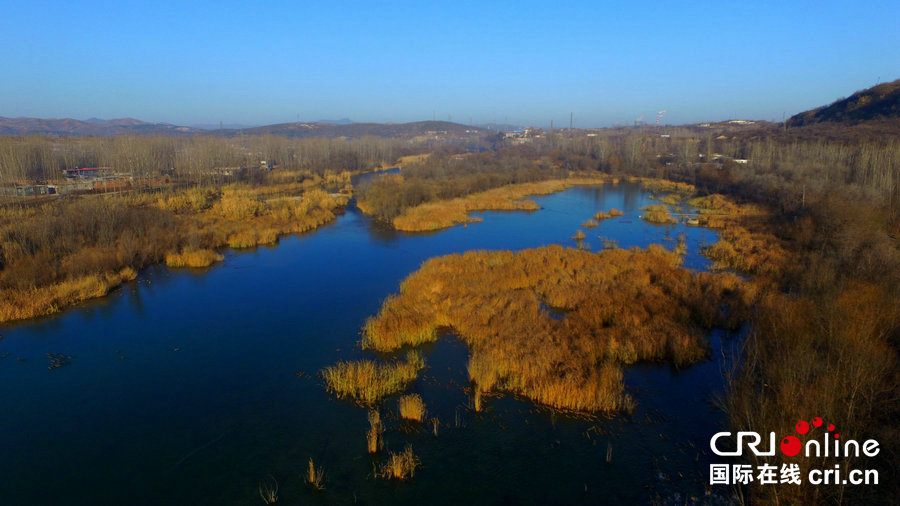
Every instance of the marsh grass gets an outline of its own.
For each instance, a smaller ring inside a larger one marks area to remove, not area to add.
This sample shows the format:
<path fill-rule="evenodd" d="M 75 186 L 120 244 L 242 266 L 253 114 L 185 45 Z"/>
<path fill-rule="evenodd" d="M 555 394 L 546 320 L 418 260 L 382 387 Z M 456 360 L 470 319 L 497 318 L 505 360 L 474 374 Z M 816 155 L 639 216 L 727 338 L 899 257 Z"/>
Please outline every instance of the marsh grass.
<path fill-rule="evenodd" d="M 411 420 L 422 422 L 425 417 L 425 405 L 420 395 L 416 394 L 408 394 L 400 397 L 398 401 L 399 412 L 402 419 Z"/>
<path fill-rule="evenodd" d="M 642 219 L 647 222 L 653 224 L 672 224 L 677 223 L 677 220 L 670 215 L 667 206 L 660 204 L 654 204 L 644 207 L 643 210 Z"/>
<path fill-rule="evenodd" d="M 159 194 L 130 194 L 59 199 L 33 206 L 0 206 L 0 322 L 49 314 L 87 299 L 103 296 L 123 282 L 134 278 L 139 269 L 162 261 L 172 267 L 205 267 L 223 259 L 215 250 L 226 246 L 247 247 L 275 242 L 279 236 L 311 230 L 333 220 L 335 209 L 346 203 L 346 197 L 335 197 L 307 184 L 290 183 L 258 186 L 239 184 L 173 190 Z"/>
<path fill-rule="evenodd" d="M 667 194 L 657 199 L 663 204 L 671 205 L 675 206 L 681 204 L 684 200 L 685 196 L 677 194 Z"/>
<path fill-rule="evenodd" d="M 133 268 L 126 267 L 117 272 L 87 275 L 62 281 L 48 286 L 21 289 L 15 288 L 0 290 L 0 322 L 22 319 L 42 315 L 55 313 L 61 309 L 90 299 L 103 296 L 123 282 L 134 280 L 137 274 Z"/>
<path fill-rule="evenodd" d="M 786 243 L 776 235 L 761 219 L 768 217 L 770 213 L 758 205 L 748 204 L 737 204 L 719 194 L 713 194 L 692 199 L 689 203 L 700 211 L 699 224 L 706 227 L 720 229 L 719 240 L 703 249 L 703 254 L 713 261 L 713 268 L 717 270 L 731 270 L 754 275 L 759 283 L 780 278 L 789 267 L 790 257 Z"/>
<path fill-rule="evenodd" d="M 207 267 L 215 263 L 223 260 L 224 256 L 214 251 L 207 249 L 197 249 L 199 250 L 185 251 L 178 253 L 173 253 L 166 255 L 165 262 L 168 267 L 173 267 L 178 268 L 182 267 L 197 268 Z"/>
<path fill-rule="evenodd" d="M 555 245 L 516 253 L 476 251 L 430 259 L 401 284 L 400 293 L 386 299 L 381 312 L 365 325 L 365 347 L 387 352 L 418 341 L 407 342 L 408 336 L 432 335 L 442 328 L 452 328 L 469 347 L 468 375 L 473 383 L 473 406 L 476 411 L 483 409 L 483 395 L 495 390 L 508 390 L 555 408 L 582 411 L 630 411 L 634 401 L 623 392 L 622 365 L 642 361 L 668 361 L 682 368 L 707 354 L 701 329 L 717 326 L 733 328 L 744 320 L 755 293 L 735 276 L 726 274 L 695 273 L 680 267 L 681 257 L 656 245 L 644 250 L 608 250 L 595 254 Z M 541 302 L 566 312 L 564 320 L 552 319 L 542 308 Z"/>
<path fill-rule="evenodd" d="M 603 220 L 625 215 L 625 213 L 615 208 L 610 208 L 610 211 L 599 211 L 593 216 L 593 220 L 598 222 Z"/>
<path fill-rule="evenodd" d="M 556 193 L 576 185 L 589 184 L 601 184 L 611 179 L 605 176 L 594 177 L 574 177 L 536 182 L 512 184 L 458 198 L 428 202 L 404 210 L 402 214 L 394 218 L 392 223 L 397 230 L 414 232 L 436 230 L 450 227 L 456 224 L 480 221 L 480 218 L 468 216 L 471 212 L 490 210 L 536 210 L 540 207 L 533 201 L 523 199 L 528 196 Z"/>
<path fill-rule="evenodd" d="M 662 179 L 644 178 L 629 178 L 629 181 L 638 181 L 644 189 L 656 194 L 676 194 L 687 197 L 692 196 L 696 191 L 696 187 L 687 183 Z"/>
<path fill-rule="evenodd" d="M 324 469 L 321 467 L 316 467 L 312 458 L 309 458 L 306 478 L 307 484 L 316 490 L 324 490 Z"/>
<path fill-rule="evenodd" d="M 370 410 L 368 414 L 368 419 L 370 427 L 367 433 L 367 449 L 368 453 L 373 454 L 381 450 L 383 444 L 383 440 L 382 436 L 383 432 L 383 427 L 379 411 L 375 410 Z"/>
<path fill-rule="evenodd" d="M 260 482 L 258 488 L 260 496 L 265 504 L 275 504 L 278 499 L 278 489 L 279 489 L 277 481 L 271 474 L 268 478 Z"/>
<path fill-rule="evenodd" d="M 387 461 L 383 464 L 379 473 L 380 477 L 387 479 L 405 480 L 413 477 L 415 472 L 421 465 L 419 458 L 413 452 L 411 445 L 407 445 L 401 453 L 395 453 L 391 452 Z"/>
<path fill-rule="evenodd" d="M 322 374 L 330 391 L 341 398 L 351 398 L 364 404 L 373 405 L 385 396 L 402 391 L 413 381 L 417 378 L 418 374 L 425 366 L 424 359 L 415 350 L 407 353 L 405 361 L 397 360 L 390 363 L 380 363 L 370 360 L 364 360 L 340 362 L 323 370 Z"/>
<path fill-rule="evenodd" d="M 588 220 L 584 222 L 583 222 L 581 226 L 585 228 L 594 228 L 598 226 L 599 226 L 599 222 L 592 218 Z"/>

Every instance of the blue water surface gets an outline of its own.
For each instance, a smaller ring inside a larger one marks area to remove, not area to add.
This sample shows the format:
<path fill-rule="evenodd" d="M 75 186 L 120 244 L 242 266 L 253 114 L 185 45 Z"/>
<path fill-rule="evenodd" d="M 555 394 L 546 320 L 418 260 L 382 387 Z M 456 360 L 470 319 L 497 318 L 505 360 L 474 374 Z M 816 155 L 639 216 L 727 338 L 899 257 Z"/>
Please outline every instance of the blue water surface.
<path fill-rule="evenodd" d="M 465 345 L 451 335 L 422 348 L 429 368 L 411 390 L 422 393 L 430 416 L 440 419 L 439 433 L 396 419 L 395 397 L 385 401 L 386 446 L 396 452 L 409 442 L 423 463 L 412 481 L 398 483 L 374 478 L 372 466 L 385 458 L 366 454 L 366 410 L 328 395 L 317 372 L 336 361 L 375 356 L 358 348 L 360 326 L 419 264 L 430 257 L 476 249 L 521 249 L 553 244 L 576 246 L 571 237 L 580 228 L 586 232 L 585 246 L 599 252 L 607 238 L 626 248 L 660 244 L 674 249 L 679 233 L 687 237 L 686 267 L 702 270 L 709 266 L 699 249 L 716 241 L 716 232 L 682 225 L 656 226 L 640 221 L 641 207 L 653 203 L 637 184 L 577 187 L 535 199 L 542 208 L 534 212 L 484 212 L 483 221 L 430 234 L 401 234 L 372 221 L 351 205 L 334 223 L 308 234 L 283 238 L 276 247 L 227 252 L 224 262 L 204 270 L 175 270 L 154 266 L 109 296 L 49 317 L 0 326 L 0 493 L 0 505 L 58 505 L 263 504 L 257 486 L 265 479 L 278 480 L 280 504 L 581 504 L 688 500 L 703 496 L 709 437 L 725 423 L 712 401 L 722 390 L 723 357 L 717 350 L 731 339 L 720 331 L 712 336 L 710 359 L 680 371 L 663 364 L 640 364 L 626 370 L 626 386 L 639 405 L 633 416 L 602 418 L 553 413 L 509 394 L 487 397 L 485 413 L 468 410 Z M 310 457 L 326 471 L 325 491 L 312 491 L 303 481 Z M 614 207 L 627 213 L 589 230 L 580 226 L 597 211 Z M 49 352 L 72 356 L 69 365 L 49 370 Z"/>

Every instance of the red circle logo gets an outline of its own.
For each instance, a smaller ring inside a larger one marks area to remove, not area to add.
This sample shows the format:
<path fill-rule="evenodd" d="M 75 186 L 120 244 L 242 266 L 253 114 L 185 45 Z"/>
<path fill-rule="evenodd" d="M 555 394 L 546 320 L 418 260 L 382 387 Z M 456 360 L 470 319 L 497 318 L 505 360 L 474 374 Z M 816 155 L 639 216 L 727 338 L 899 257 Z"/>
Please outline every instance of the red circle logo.
<path fill-rule="evenodd" d="M 781 451 L 787 456 L 792 457 L 796 455 L 800 452 L 801 448 L 801 442 L 797 437 L 793 436 L 788 436 L 783 438 L 780 444 Z"/>

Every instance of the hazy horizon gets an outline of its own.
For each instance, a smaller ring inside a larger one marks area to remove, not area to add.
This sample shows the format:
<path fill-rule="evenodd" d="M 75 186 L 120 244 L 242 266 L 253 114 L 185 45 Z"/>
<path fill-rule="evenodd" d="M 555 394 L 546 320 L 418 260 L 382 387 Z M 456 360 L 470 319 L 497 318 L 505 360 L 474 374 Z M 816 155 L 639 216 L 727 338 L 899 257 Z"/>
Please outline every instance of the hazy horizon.
<path fill-rule="evenodd" d="M 895 27 L 900 7 L 895 1 L 867 3 L 864 17 L 853 2 L 821 2 L 807 6 L 773 1 L 734 6 L 705 2 L 675 9 L 618 2 L 602 5 L 578 1 L 562 6 L 528 2 L 499 6 L 468 2 L 436 7 L 412 2 L 343 4 L 271 2 L 252 8 L 238 2 L 198 3 L 141 2 L 125 4 L 90 1 L 77 3 L 29 2 L 5 6 L 0 21 L 0 45 L 6 57 L 0 75 L 0 116 L 52 118 L 130 118 L 179 125 L 255 125 L 347 118 L 359 123 L 401 123 L 434 119 L 465 124 L 500 123 L 568 127 L 571 112 L 578 128 L 633 124 L 639 118 L 654 124 L 658 111 L 667 110 L 662 123 L 681 124 L 732 119 L 774 120 L 829 103 L 880 82 L 898 78 L 900 34 Z"/>

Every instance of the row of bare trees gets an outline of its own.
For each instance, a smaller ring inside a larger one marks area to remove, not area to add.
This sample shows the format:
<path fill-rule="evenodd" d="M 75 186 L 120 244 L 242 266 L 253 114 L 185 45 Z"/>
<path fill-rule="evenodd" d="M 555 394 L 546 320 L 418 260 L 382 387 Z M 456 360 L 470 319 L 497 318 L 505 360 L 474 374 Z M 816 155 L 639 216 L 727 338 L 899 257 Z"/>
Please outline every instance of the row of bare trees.
<path fill-rule="evenodd" d="M 229 167 L 258 167 L 262 159 L 285 168 L 305 170 L 320 174 L 327 171 L 362 170 L 383 162 L 388 164 L 398 157 L 415 149 L 408 141 L 370 137 L 350 140 L 340 139 L 293 139 L 268 135 L 227 138 L 199 135 L 191 137 L 118 136 L 112 137 L 50 137 L 44 136 L 0 137 L 0 182 L 20 180 L 56 180 L 63 177 L 63 170 L 84 167 L 111 167 L 122 173 L 140 177 L 159 175 L 161 171 L 173 169 L 179 174 L 202 183 L 204 173 L 216 168 Z"/>

